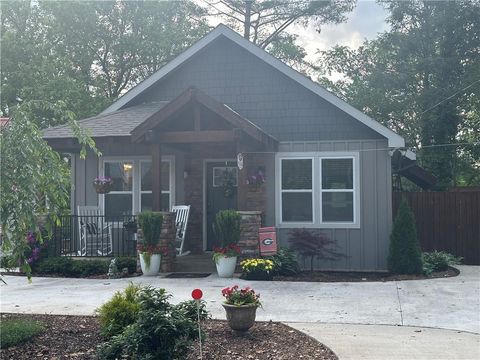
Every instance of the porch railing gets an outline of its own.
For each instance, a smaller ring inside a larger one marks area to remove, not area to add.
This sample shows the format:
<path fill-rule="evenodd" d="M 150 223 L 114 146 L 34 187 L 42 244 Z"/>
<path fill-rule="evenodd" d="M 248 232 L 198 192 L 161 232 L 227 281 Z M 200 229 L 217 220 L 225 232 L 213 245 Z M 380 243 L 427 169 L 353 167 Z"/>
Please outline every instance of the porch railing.
<path fill-rule="evenodd" d="M 136 256 L 136 216 L 131 215 L 118 217 L 94 216 L 64 215 L 59 217 L 59 223 L 54 226 L 53 231 L 53 235 L 48 244 L 49 256 L 92 257 L 103 257 Z"/>

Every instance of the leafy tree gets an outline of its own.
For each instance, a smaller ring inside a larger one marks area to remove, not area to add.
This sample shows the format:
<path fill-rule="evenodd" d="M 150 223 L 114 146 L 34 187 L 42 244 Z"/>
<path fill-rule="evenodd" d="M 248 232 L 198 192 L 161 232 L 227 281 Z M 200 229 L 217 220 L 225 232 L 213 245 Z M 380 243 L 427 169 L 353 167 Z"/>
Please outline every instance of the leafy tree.
<path fill-rule="evenodd" d="M 388 268 L 391 273 L 398 274 L 421 274 L 423 270 L 422 255 L 419 243 L 417 237 L 415 221 L 413 213 L 405 200 L 402 200 L 395 219 L 393 225 L 391 236 L 389 256 L 387 260 L 388 264 Z"/>
<path fill-rule="evenodd" d="M 250 1 L 250 12 L 248 8 L 249 0 L 203 0 L 210 16 L 221 17 L 231 27 L 237 31 L 243 33 L 246 38 L 285 62 L 301 71 L 307 72 L 313 65 L 305 60 L 306 52 L 301 46 L 295 43 L 296 36 L 285 32 L 294 25 L 306 26 L 313 25 L 316 31 L 320 31 L 321 26 L 330 23 L 336 24 L 346 20 L 345 14 L 351 11 L 355 5 L 355 0 L 315 1 L 309 0 L 287 1 L 255 0 Z"/>
<path fill-rule="evenodd" d="M 70 171 L 66 162 L 43 140 L 41 130 L 33 118 L 32 108 L 38 109 L 40 104 L 32 102 L 26 102 L 16 108 L 7 126 L 2 129 L 0 136 L 0 164 L 1 170 L 0 195 L 0 216 L 2 232 L 2 252 L 11 253 L 27 274 L 32 271 L 25 255 L 29 249 L 26 237 L 28 232 L 34 233 L 37 239 L 43 239 L 44 231 L 51 232 L 51 225 L 58 220 L 58 216 L 62 214 L 69 208 L 70 182 Z M 93 140 L 79 128 L 71 112 L 65 110 L 62 104 L 41 103 L 45 111 L 51 112 L 62 122 L 70 125 L 82 147 L 80 155 L 84 158 L 88 147 L 96 151 Z M 45 215 L 44 220 L 40 224 L 39 217 Z"/>
<path fill-rule="evenodd" d="M 209 28 L 203 16 L 203 10 L 190 1 L 133 1 L 111 0 L 107 1 L 71 1 L 67 2 L 9 1 L 2 2 L 2 75 L 1 86 L 2 114 L 8 116 L 19 100 L 41 100 L 53 103 L 63 100 L 79 119 L 95 114 L 132 87 L 150 75 L 205 34 Z M 44 127 L 57 124 L 52 121 L 52 114 L 36 112 L 35 119 L 46 119 L 38 125 Z"/>
<path fill-rule="evenodd" d="M 310 263 L 310 271 L 313 272 L 314 268 L 314 259 L 335 261 L 345 257 L 345 255 L 337 251 L 339 247 L 336 241 L 333 240 L 323 233 L 317 231 L 304 229 L 293 229 L 290 233 L 289 241 L 291 245 L 291 249 L 298 252 L 304 259 L 309 259 Z"/>
<path fill-rule="evenodd" d="M 474 144 L 480 140 L 478 129 L 478 96 L 480 89 L 480 66 L 480 29 L 477 25 L 480 17 L 479 1 L 463 0 L 453 2 L 409 1 L 382 2 L 389 13 L 388 22 L 391 29 L 374 40 L 366 42 L 357 50 L 339 46 L 321 53 L 320 62 L 327 73 L 336 72 L 343 74 L 344 78 L 334 84 L 322 78 L 321 81 L 339 95 L 374 118 L 406 137 L 411 145 L 417 147 L 420 163 L 438 177 L 438 189 L 444 189 L 456 184 L 461 178 L 462 182 L 475 181 L 476 176 L 460 175 L 459 170 L 469 173 L 468 169 L 478 172 L 480 158 Z M 463 146 L 442 146 L 448 144 L 462 143 L 466 141 L 473 145 Z"/>

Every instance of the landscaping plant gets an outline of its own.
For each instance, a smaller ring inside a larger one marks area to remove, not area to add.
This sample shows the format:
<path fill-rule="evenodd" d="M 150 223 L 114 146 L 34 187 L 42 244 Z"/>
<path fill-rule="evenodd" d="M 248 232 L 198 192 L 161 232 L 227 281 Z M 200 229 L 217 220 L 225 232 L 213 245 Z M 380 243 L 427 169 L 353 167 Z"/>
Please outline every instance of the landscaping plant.
<path fill-rule="evenodd" d="M 280 247 L 275 255 L 272 256 L 271 259 L 273 261 L 275 274 L 282 276 L 296 276 L 300 271 L 295 252 L 290 249 L 284 247 Z"/>
<path fill-rule="evenodd" d="M 313 272 L 314 266 L 314 259 L 323 260 L 338 260 L 346 255 L 337 252 L 338 247 L 337 243 L 321 232 L 304 229 L 293 229 L 290 233 L 290 239 L 291 249 L 298 252 L 304 259 L 308 259 L 310 263 L 310 271 Z"/>
<path fill-rule="evenodd" d="M 160 246 L 159 241 L 162 226 L 163 218 L 162 214 L 158 212 L 147 211 L 141 212 L 138 216 L 138 222 L 143 234 L 141 242 L 137 245 L 137 249 L 144 260 L 147 268 L 151 267 L 150 266 L 151 256 L 154 254 L 164 254 L 166 250 Z"/>
<path fill-rule="evenodd" d="M 35 336 L 40 333 L 44 330 L 43 326 L 39 323 L 35 321 L 12 319 L 3 319 L 0 323 L 0 347 L 3 349 L 23 343 L 31 340 Z"/>
<path fill-rule="evenodd" d="M 26 238 L 29 233 L 35 234 L 36 239 L 42 244 L 44 237 L 42 233 L 47 233 L 47 239 L 51 236 L 54 224 L 59 222 L 59 216 L 68 211 L 70 200 L 71 177 L 68 163 L 44 141 L 41 129 L 37 124 L 36 111 L 40 110 L 49 114 L 54 122 L 65 124 L 71 129 L 81 148 L 80 157 L 84 159 L 88 148 L 99 154 L 94 142 L 77 123 L 74 119 L 75 115 L 66 109 L 64 104 L 60 102 L 53 104 L 46 101 L 26 101 L 10 109 L 10 120 L 7 125 L 2 128 L 0 134 L 0 165 L 1 171 L 0 194 L 0 206 L 2 234 L 2 242 L 1 247 L 2 253 L 12 254 L 21 270 L 25 272 L 30 279 L 31 265 L 28 261 L 32 256 L 32 249 Z M 45 221 L 39 221 L 41 217 Z"/>
<path fill-rule="evenodd" d="M 97 275 L 105 275 L 108 271 L 110 260 L 108 259 L 96 259 L 92 260 L 78 259 L 73 259 L 69 257 L 59 257 L 52 257 L 42 258 L 38 261 L 32 264 L 32 273 L 38 275 L 52 275 L 68 277 L 85 277 Z M 115 260 L 119 270 L 127 267 L 130 274 L 136 272 L 136 259 L 133 257 L 119 257 Z"/>
<path fill-rule="evenodd" d="M 255 258 L 245 259 L 240 263 L 243 273 L 242 277 L 248 280 L 272 280 L 274 272 L 274 263 L 271 259 Z"/>
<path fill-rule="evenodd" d="M 447 271 L 449 266 L 458 265 L 462 263 L 463 257 L 457 257 L 449 253 L 442 251 L 436 251 L 436 250 L 432 252 L 425 252 L 422 254 L 423 266 L 423 271 L 425 275 L 429 275 L 434 272 Z"/>
<path fill-rule="evenodd" d="M 422 258 L 420 246 L 417 237 L 415 221 L 413 213 L 405 200 L 402 200 L 393 224 L 393 227 L 390 239 L 390 251 L 387 261 L 388 265 L 388 269 L 391 273 L 398 274 L 421 274 L 423 270 Z"/>
<path fill-rule="evenodd" d="M 216 263 L 218 263 L 218 259 L 224 257 L 233 257 L 241 255 L 241 250 L 237 245 L 240 239 L 240 230 L 241 216 L 236 210 L 223 210 L 218 212 L 212 225 L 216 239 L 221 242 L 221 247 L 214 247 L 213 252 L 214 250 L 213 258 Z"/>
<path fill-rule="evenodd" d="M 225 304 L 238 306 L 247 305 L 252 305 L 261 306 L 260 298 L 260 294 L 255 293 L 255 291 L 249 287 L 247 287 L 240 289 L 238 285 L 234 285 L 233 287 L 229 287 L 222 289 L 222 295 L 225 299 Z"/>
<path fill-rule="evenodd" d="M 138 311 L 134 316 L 134 321 L 123 327 L 123 331 L 113 336 L 105 343 L 99 346 L 97 353 L 99 359 L 111 360 L 123 358 L 134 359 L 180 359 L 184 357 L 192 341 L 198 338 L 198 330 L 196 305 L 189 301 L 174 305 L 168 303 L 171 296 L 166 293 L 165 289 L 158 289 L 148 286 L 135 291 L 134 301 L 138 306 Z M 206 319 L 208 315 L 205 309 L 205 303 L 201 301 L 200 306 L 201 319 Z"/>
<path fill-rule="evenodd" d="M 100 307 L 96 312 L 99 317 L 102 335 L 109 337 L 119 334 L 123 331 L 126 326 L 134 323 L 137 318 L 140 306 L 136 298 L 137 294 L 141 288 L 140 286 L 130 283 L 123 292 L 117 291 L 111 299 Z"/>

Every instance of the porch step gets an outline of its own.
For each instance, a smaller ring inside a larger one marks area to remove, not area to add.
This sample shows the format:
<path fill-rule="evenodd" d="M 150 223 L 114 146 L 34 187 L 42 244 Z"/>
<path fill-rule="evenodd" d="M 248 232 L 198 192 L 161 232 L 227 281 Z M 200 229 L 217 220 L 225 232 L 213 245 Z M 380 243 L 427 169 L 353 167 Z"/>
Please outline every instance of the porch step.
<path fill-rule="evenodd" d="M 212 253 L 205 253 L 203 254 L 191 254 L 183 256 L 176 257 L 175 262 L 175 272 L 190 273 L 208 273 L 215 272 L 216 268 L 214 263 L 212 259 Z"/>

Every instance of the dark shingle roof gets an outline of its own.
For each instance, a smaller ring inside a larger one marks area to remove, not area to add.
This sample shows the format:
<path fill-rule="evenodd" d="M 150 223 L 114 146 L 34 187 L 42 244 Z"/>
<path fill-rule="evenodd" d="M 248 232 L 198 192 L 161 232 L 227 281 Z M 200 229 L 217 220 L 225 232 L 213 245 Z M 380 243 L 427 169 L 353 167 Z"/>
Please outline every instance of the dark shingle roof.
<path fill-rule="evenodd" d="M 80 127 L 89 131 L 89 135 L 93 137 L 122 136 L 130 136 L 130 132 L 137 126 L 143 122 L 162 108 L 169 102 L 163 101 L 134 106 L 121 110 L 102 115 L 99 115 L 85 119 L 79 120 Z M 67 124 L 49 128 L 43 130 L 44 138 L 69 138 L 74 137 L 70 128 Z"/>

